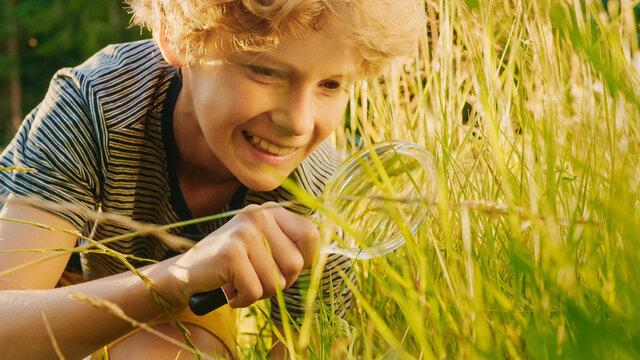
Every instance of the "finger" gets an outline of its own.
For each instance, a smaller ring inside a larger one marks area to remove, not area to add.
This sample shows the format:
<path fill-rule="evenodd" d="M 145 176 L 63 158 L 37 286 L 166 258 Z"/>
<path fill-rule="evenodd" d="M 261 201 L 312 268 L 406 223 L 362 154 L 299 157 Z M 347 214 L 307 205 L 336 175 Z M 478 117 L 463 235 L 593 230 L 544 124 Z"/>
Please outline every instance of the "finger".
<path fill-rule="evenodd" d="M 228 283 L 223 286 L 222 287 L 223 290 L 227 298 L 228 302 L 237 297 L 238 291 L 233 285 L 232 283 Z"/>
<path fill-rule="evenodd" d="M 282 288 L 288 288 L 297 278 L 304 266 L 304 259 L 300 251 L 293 241 L 284 233 L 273 216 L 273 212 L 270 212 L 270 215 L 264 220 L 268 223 L 264 230 L 264 234 L 273 258 L 281 274 L 283 275 L 286 282 Z"/>
<path fill-rule="evenodd" d="M 287 284 L 287 280 L 280 270 L 277 264 L 267 248 L 265 241 L 270 242 L 279 242 L 290 241 L 284 237 L 284 234 L 274 234 L 264 235 L 252 242 L 249 252 L 249 259 L 261 283 L 263 290 L 263 298 L 271 297 L 276 294 L 276 286 L 281 289 L 285 288 Z M 266 236 L 272 237 L 267 241 Z M 279 237 L 277 240 L 275 237 Z"/>
<path fill-rule="evenodd" d="M 279 227 L 282 231 L 296 246 L 302 255 L 304 262 L 304 267 L 311 267 L 315 256 L 319 249 L 320 241 L 320 237 L 318 229 L 310 220 L 302 216 L 289 211 L 283 208 L 273 208 L 275 218 Z"/>
<path fill-rule="evenodd" d="M 252 304 L 258 300 L 262 299 L 264 293 L 261 282 L 251 262 L 247 256 L 236 257 L 231 266 L 230 276 L 231 282 L 223 287 L 229 301 L 229 305 L 233 308 L 246 307 Z"/>

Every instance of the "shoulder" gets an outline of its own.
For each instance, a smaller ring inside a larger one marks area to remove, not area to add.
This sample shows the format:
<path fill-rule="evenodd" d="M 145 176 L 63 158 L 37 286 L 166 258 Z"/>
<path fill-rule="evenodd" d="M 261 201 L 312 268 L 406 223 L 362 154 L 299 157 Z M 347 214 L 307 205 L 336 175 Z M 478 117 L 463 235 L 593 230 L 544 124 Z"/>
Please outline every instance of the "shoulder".
<path fill-rule="evenodd" d="M 129 78 L 152 75 L 157 72 L 162 72 L 164 69 L 172 67 L 164 61 L 159 49 L 152 40 L 143 40 L 141 41 L 110 45 L 104 48 L 92 56 L 80 65 L 75 67 L 62 69 L 59 74 L 75 76 L 84 80 L 93 80 L 94 82 L 111 80 L 119 78 Z"/>
<path fill-rule="evenodd" d="M 81 65 L 71 68 L 65 68 L 58 71 L 52 82 L 52 86 L 60 87 L 64 93 L 75 93 L 78 99 L 86 107 L 90 118 L 102 120 L 109 127 L 127 127 L 150 113 L 154 114 L 158 117 L 168 88 L 178 69 L 165 62 L 156 44 L 151 40 L 144 40 L 135 42 L 112 45 L 106 47 L 91 57 Z"/>
<path fill-rule="evenodd" d="M 152 90 L 160 84 L 167 83 L 176 71 L 175 67 L 165 62 L 156 44 L 151 40 L 142 40 L 137 42 L 109 45 L 92 56 L 79 66 L 59 70 L 54 77 L 53 82 L 60 81 L 74 87 L 86 96 L 107 98 L 111 96 L 119 98 L 122 103 L 127 94 L 135 93 L 138 98 L 146 91 Z"/>

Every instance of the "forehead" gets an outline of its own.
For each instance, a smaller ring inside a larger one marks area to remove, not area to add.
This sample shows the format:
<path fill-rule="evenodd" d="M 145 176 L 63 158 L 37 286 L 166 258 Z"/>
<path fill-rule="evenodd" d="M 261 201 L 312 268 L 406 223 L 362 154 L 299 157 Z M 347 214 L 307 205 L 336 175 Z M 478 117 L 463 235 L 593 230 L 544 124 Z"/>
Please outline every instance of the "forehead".
<path fill-rule="evenodd" d="M 337 39 L 333 39 L 318 33 L 310 33 L 299 36 L 293 37 L 285 37 L 275 49 L 257 54 L 254 58 L 258 61 L 271 62 L 286 67 L 290 67 L 290 70 L 327 72 L 333 74 L 344 74 L 355 75 L 359 69 L 362 59 L 357 50 L 345 42 Z"/>
<path fill-rule="evenodd" d="M 231 62 L 241 62 L 258 66 L 266 66 L 273 67 L 279 70 L 302 74 L 316 74 L 320 76 L 329 76 L 346 75 L 352 77 L 358 77 L 363 58 L 355 47 L 336 37 L 332 37 L 318 32 L 310 31 L 297 35 L 283 36 L 275 48 L 259 51 L 238 50 L 230 51 L 225 51 L 208 46 L 206 60 L 225 60 Z M 218 44 L 221 39 L 217 39 Z"/>

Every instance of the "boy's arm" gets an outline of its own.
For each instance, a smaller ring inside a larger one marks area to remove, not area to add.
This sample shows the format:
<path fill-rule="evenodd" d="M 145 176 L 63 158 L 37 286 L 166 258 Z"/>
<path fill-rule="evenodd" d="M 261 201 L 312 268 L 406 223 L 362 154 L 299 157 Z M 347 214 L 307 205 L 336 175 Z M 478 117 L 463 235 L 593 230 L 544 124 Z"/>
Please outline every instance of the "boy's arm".
<path fill-rule="evenodd" d="M 163 309 L 152 299 L 147 288 L 137 276 L 127 273 L 68 287 L 53 289 L 65 268 L 70 255 L 66 254 L 0 277 L 0 346 L 3 350 L 3 357 L 27 359 L 57 358 L 52 341 L 55 341 L 66 358 L 79 358 L 89 354 L 105 344 L 121 336 L 132 329 L 130 324 L 105 311 L 68 298 L 71 292 L 102 298 L 118 304 L 128 315 L 140 321 L 147 321 L 162 313 Z M 0 250 L 39 249 L 55 249 L 70 248 L 75 245 L 76 237 L 70 234 L 21 223 L 2 221 L 0 225 Z M 60 217 L 24 204 L 8 201 L 0 213 L 0 218 L 23 220 L 73 230 L 74 226 Z M 0 273 L 25 264 L 53 255 L 57 252 L 0 252 Z M 171 280 L 168 272 L 159 271 L 159 266 L 145 268 L 144 272 L 157 283 L 158 288 L 169 289 Z M 54 340 L 49 333 L 45 321 L 51 328 Z"/>
<path fill-rule="evenodd" d="M 58 230 L 53 230 L 24 223 L 15 222 L 10 220 L 26 221 L 59 228 L 71 231 L 76 231 L 75 227 L 63 218 L 30 206 L 23 202 L 13 201 L 13 197 L 9 197 L 0 212 L 0 252 L 0 273 L 54 255 L 58 256 L 44 262 L 32 265 L 22 270 L 10 272 L 4 276 L 0 275 L 0 289 L 49 289 L 54 287 L 59 279 L 70 257 L 70 253 L 64 254 L 52 251 L 46 252 L 7 252 L 5 251 L 32 249 L 61 249 L 72 248 L 76 241 L 76 237 Z"/>
<path fill-rule="evenodd" d="M 259 299 L 274 296 L 277 286 L 288 286 L 296 279 L 304 264 L 309 265 L 320 240 L 315 226 L 305 218 L 266 203 L 266 210 L 254 205 L 249 212 L 237 215 L 226 224 L 185 253 L 138 270 L 153 281 L 154 287 L 176 310 L 185 307 L 191 294 L 218 288 L 228 283 L 235 290 L 229 302 L 232 307 L 245 307 Z M 63 288 L 52 289 L 63 270 L 68 256 L 63 260 L 45 261 L 38 267 L 30 267 L 0 277 L 0 345 L 6 358 L 35 359 L 56 357 L 52 336 L 65 357 L 78 358 L 85 356 L 132 330 L 129 324 L 104 310 L 70 299 L 69 295 L 74 292 L 115 303 L 129 316 L 141 322 L 149 321 L 164 311 L 155 301 L 142 281 L 135 275 L 129 272 Z M 75 244 L 75 236 L 15 222 L 2 222 L 0 226 L 0 250 L 68 248 Z M 71 229 L 72 225 L 64 220 L 41 210 L 9 201 L 0 213 L 0 217 L 24 220 Z M 47 256 L 51 253 L 0 252 L 0 273 L 23 263 Z M 264 241 L 268 241 L 273 257 L 270 256 Z M 278 269 L 278 279 L 274 279 L 273 269 Z"/>

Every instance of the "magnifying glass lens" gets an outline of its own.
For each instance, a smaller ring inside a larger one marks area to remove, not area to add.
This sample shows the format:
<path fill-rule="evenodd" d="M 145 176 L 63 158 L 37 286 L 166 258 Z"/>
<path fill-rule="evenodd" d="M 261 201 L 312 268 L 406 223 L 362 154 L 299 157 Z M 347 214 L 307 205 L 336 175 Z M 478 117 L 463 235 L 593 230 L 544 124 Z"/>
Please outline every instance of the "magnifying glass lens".
<path fill-rule="evenodd" d="M 340 165 L 328 182 L 323 192 L 326 206 L 333 214 L 348 223 L 348 228 L 338 230 L 337 240 L 324 251 L 332 253 L 338 253 L 353 258 L 365 259 L 386 254 L 403 244 L 406 236 L 415 234 L 424 222 L 428 213 L 427 201 L 434 192 L 434 165 L 433 156 L 421 146 L 407 141 L 396 140 L 378 143 L 357 152 Z"/>

